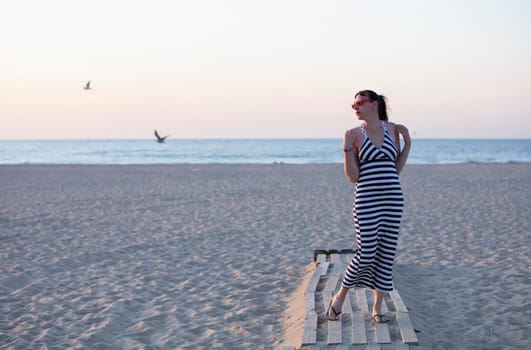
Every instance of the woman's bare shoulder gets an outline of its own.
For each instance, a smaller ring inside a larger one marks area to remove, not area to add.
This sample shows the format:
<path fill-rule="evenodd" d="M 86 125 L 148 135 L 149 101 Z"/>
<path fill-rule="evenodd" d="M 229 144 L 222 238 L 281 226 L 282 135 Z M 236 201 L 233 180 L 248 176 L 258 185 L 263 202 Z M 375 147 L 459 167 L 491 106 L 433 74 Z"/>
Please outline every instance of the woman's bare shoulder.
<path fill-rule="evenodd" d="M 404 126 L 403 124 L 391 122 L 387 122 L 387 125 L 390 127 L 396 128 L 397 127 Z"/>
<path fill-rule="evenodd" d="M 361 127 L 359 126 L 357 126 L 353 128 L 346 131 L 346 133 L 354 133 L 356 135 L 361 134 Z"/>
<path fill-rule="evenodd" d="M 360 125 L 346 131 L 347 134 L 351 134 L 352 137 L 353 135 L 353 140 L 357 148 L 359 148 L 363 142 L 364 138 L 361 129 L 361 125 Z"/>
<path fill-rule="evenodd" d="M 387 127 L 390 133 L 394 133 L 396 132 L 396 128 L 397 124 L 393 122 L 387 122 Z"/>

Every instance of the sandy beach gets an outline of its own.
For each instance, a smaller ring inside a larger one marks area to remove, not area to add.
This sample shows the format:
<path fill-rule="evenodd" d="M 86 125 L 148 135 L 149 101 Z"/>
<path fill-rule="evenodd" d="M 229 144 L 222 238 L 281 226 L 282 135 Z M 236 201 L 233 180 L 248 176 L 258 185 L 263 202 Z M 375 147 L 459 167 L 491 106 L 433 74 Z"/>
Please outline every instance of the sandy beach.
<path fill-rule="evenodd" d="M 204 349 L 273 349 L 286 342 L 298 326 L 303 308 L 295 296 L 309 270 L 315 248 L 352 248 L 355 242 L 352 214 L 354 186 L 344 178 L 342 165 L 271 165 L 189 165 L 61 166 L 34 165 L 0 166 L 0 349 Z M 395 269 L 395 284 L 410 309 L 411 320 L 419 332 L 420 349 L 524 349 L 531 343 L 531 219 L 531 164 L 461 164 L 457 165 L 407 165 L 401 177 L 406 203 Z"/>

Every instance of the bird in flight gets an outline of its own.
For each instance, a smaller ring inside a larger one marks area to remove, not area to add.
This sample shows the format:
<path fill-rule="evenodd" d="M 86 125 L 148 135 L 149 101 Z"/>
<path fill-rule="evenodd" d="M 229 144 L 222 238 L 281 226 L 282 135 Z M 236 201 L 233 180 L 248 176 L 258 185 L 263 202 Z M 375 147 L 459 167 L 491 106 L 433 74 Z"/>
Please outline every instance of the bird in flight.
<path fill-rule="evenodd" d="M 157 142 L 160 143 L 164 143 L 166 139 L 169 135 L 167 135 L 163 137 L 160 136 L 156 130 L 155 129 L 154 133 L 157 139 Z"/>
<path fill-rule="evenodd" d="M 90 85 L 91 81 L 89 80 L 84 87 L 85 90 L 89 90 L 91 89 Z"/>

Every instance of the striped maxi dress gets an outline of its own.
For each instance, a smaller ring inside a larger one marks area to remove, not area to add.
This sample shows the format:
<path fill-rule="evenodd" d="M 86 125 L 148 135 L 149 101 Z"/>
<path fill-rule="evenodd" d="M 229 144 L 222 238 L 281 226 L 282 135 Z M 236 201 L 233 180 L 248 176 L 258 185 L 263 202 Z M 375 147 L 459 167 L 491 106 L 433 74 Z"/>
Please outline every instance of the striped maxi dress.
<path fill-rule="evenodd" d="M 364 141 L 359 153 L 360 166 L 353 211 L 357 242 L 357 250 L 347 268 L 341 285 L 346 288 L 357 287 L 375 289 L 382 292 L 389 292 L 393 290 L 392 268 L 394 263 L 396 249 L 403 209 L 404 199 L 395 164 L 398 153 L 396 146 L 386 128 L 386 124 L 383 120 L 381 124 L 384 131 L 384 141 L 381 147 L 377 148 L 369 138 L 365 129 L 361 126 Z"/>

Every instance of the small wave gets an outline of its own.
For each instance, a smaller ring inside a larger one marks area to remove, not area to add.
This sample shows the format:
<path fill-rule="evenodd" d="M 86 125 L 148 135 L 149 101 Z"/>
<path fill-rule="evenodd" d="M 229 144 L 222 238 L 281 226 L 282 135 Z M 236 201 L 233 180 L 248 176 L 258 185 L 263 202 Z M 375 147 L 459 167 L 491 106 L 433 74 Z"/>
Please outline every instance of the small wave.
<path fill-rule="evenodd" d="M 220 140 L 174 140 L 163 147 L 149 140 L 69 140 L 66 147 L 65 142 L 55 141 L 0 141 L 0 164 L 236 164 L 270 164 L 276 162 L 300 164 L 343 164 L 342 140 L 338 139 L 272 140 Z M 407 164 L 503 163 L 508 164 L 531 163 L 531 140 L 414 140 Z"/>

